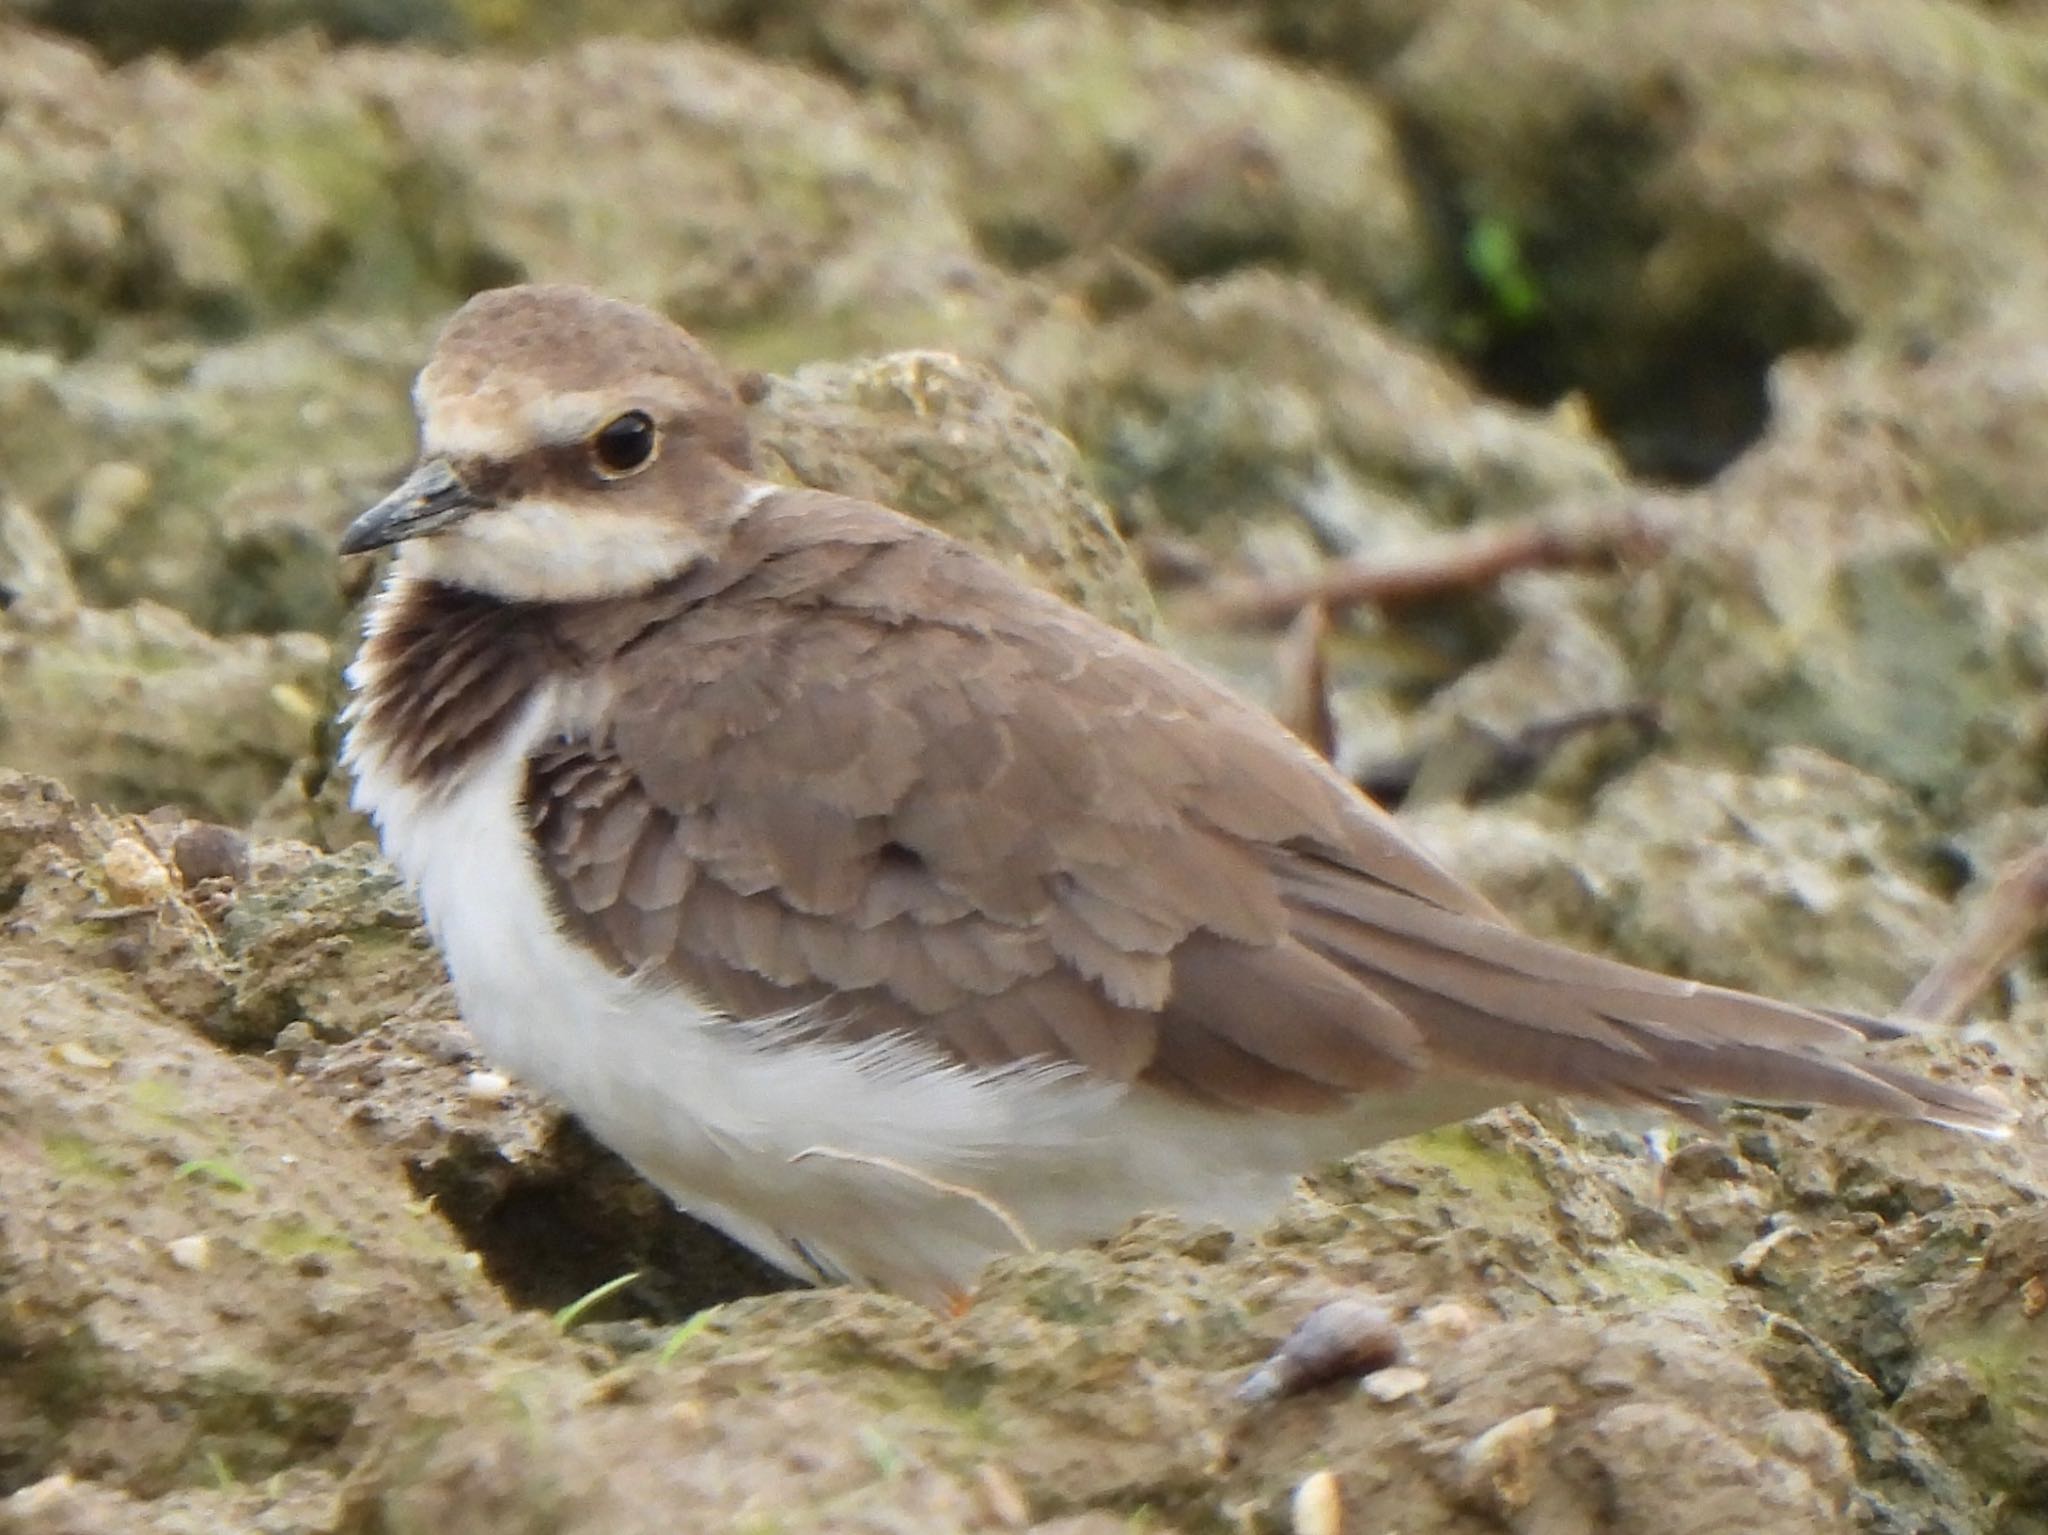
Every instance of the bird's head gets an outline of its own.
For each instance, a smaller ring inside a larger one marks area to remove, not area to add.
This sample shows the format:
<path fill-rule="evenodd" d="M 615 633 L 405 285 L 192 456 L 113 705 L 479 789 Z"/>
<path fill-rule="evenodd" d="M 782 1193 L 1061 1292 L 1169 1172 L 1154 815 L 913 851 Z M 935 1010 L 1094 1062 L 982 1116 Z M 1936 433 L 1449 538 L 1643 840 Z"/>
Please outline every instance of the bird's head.
<path fill-rule="evenodd" d="M 339 545 L 345 555 L 401 543 L 404 569 L 427 578 L 517 601 L 583 600 L 636 590 L 680 572 L 711 550 L 763 485 L 753 475 L 753 453 L 741 403 L 722 369 L 689 335 L 656 313 L 570 285 L 528 285 L 489 291 L 472 298 L 447 323 L 413 389 L 422 442 L 419 463 L 401 485 L 349 525 Z"/>

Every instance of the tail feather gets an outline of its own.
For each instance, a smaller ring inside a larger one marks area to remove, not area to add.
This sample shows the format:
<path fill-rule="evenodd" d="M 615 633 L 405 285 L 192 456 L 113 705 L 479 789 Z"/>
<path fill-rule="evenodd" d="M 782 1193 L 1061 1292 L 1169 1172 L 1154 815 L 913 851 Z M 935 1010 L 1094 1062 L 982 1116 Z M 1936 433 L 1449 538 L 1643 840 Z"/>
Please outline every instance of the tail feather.
<path fill-rule="evenodd" d="M 1288 871 L 1285 881 L 1297 939 L 1408 1015 L 1430 1054 L 1465 1073 L 1565 1096 L 1656 1105 L 1698 1119 L 1701 1096 L 1790 1105 L 1826 1105 L 1921 1120 L 1996 1138 L 2009 1134 L 2017 1115 L 2000 1101 L 1869 1058 L 1865 1047 L 1915 1032 L 1910 1025 L 1841 1010 L 1810 1008 L 1651 972 L 1549 943 L 1480 918 L 1444 910 L 1385 886 L 1320 865 Z"/>
<path fill-rule="evenodd" d="M 1988 1095 L 1924 1077 L 1881 1062 L 1860 1061 L 1861 1070 L 1909 1095 L 1916 1102 L 1914 1117 L 1927 1122 L 1997 1140 L 2010 1138 L 2019 1120 L 2019 1113 L 2010 1105 Z"/>

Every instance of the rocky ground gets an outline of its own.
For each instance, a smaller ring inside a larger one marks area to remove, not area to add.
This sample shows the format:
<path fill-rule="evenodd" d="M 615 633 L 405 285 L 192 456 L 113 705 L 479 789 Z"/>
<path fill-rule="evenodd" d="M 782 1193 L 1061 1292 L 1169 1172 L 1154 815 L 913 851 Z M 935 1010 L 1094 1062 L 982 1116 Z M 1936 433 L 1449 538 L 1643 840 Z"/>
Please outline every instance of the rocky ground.
<path fill-rule="evenodd" d="M 665 307 L 758 380 L 755 423 L 776 474 L 887 500 L 978 540 L 1061 593 L 1215 665 L 1331 744 L 1434 847 L 1532 928 L 1702 978 L 1866 1009 L 1894 1006 L 1950 947 L 2002 867 L 2048 839 L 2048 209 L 2048 12 L 2021 0 L 1628 0 L 1182 0 L 1176 4 L 430 0 L 0 0 L 0 1522 L 7 1532 L 590 1535 L 661 1531 L 1696 1532 L 2048 1532 L 2048 953 L 2026 949 L 1956 1031 L 1890 1048 L 2024 1106 L 2006 1145 L 1840 1117 L 1734 1110 L 1715 1136 L 1534 1107 L 1368 1152 L 1321 1175 L 1263 1232 L 1142 1222 L 1102 1249 L 1003 1263 L 961 1319 L 853 1292 L 786 1290 L 473 1053 L 407 898 L 346 807 L 330 726 L 365 574 L 332 558 L 334 535 L 409 459 L 408 380 L 439 317 L 478 285 L 571 277 Z M 1333 1296 L 1373 1296 L 1393 1319 L 1395 1366 L 1254 1407 L 1232 1393 L 1299 1320 Z M 1350 564 L 1469 578 L 1365 591 Z M 1326 635 L 1281 634 L 1306 592 L 1330 597 Z"/>

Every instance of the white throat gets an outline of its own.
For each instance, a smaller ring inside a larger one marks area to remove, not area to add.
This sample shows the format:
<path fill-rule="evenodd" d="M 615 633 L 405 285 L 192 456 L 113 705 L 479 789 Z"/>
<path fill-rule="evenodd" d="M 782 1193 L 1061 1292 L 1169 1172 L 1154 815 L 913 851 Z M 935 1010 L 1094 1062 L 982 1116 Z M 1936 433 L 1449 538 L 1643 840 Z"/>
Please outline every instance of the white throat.
<path fill-rule="evenodd" d="M 399 569 L 406 574 L 514 601 L 575 601 L 608 597 L 643 589 L 680 573 L 708 551 L 703 535 L 682 521 L 658 521 L 596 507 L 571 507 L 549 500 L 527 498 L 479 511 L 446 531 L 401 545 L 398 554 Z"/>

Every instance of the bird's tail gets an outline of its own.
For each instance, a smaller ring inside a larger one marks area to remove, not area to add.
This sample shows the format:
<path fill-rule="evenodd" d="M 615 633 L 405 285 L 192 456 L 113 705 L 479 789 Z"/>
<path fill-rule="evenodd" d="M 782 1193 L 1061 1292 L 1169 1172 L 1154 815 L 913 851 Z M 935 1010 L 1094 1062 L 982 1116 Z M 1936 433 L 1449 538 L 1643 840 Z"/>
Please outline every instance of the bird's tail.
<path fill-rule="evenodd" d="M 1285 882 L 1295 938 L 1397 1006 L 1414 1022 L 1431 1056 L 1466 1073 L 1562 1096 L 1654 1105 L 1699 1120 L 1715 1098 L 1787 1105 L 1828 1105 L 1922 1120 L 1997 1139 L 2010 1135 L 2016 1111 L 1992 1097 L 1915 1074 L 1869 1057 L 1869 1044 L 1914 1032 L 1907 1024 L 1792 1004 L 1647 971 L 1537 939 L 1482 917 L 1452 912 L 1346 870 L 1310 865 L 1291 869 Z"/>

